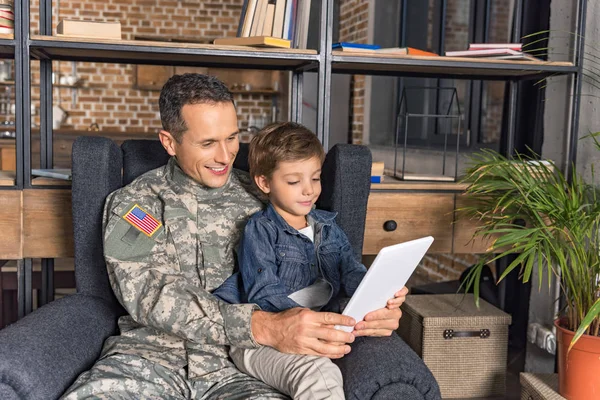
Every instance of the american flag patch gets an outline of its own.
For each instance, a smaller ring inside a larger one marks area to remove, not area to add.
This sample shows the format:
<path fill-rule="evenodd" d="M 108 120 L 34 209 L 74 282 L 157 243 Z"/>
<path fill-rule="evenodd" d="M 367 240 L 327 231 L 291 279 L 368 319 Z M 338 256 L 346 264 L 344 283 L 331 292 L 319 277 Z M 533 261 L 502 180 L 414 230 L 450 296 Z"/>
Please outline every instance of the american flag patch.
<path fill-rule="evenodd" d="M 132 225 L 150 237 L 160 228 L 162 224 L 151 215 L 135 204 L 123 217 L 126 220 Z"/>

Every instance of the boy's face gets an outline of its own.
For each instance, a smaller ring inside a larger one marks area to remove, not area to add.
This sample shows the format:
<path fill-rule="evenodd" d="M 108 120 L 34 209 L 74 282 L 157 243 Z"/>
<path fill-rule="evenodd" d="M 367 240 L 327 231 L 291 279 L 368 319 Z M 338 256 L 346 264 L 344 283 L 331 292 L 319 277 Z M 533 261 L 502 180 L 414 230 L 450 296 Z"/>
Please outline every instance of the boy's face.
<path fill-rule="evenodd" d="M 188 130 L 182 135 L 181 143 L 177 142 L 169 132 L 161 131 L 159 135 L 162 143 L 169 154 L 177 157 L 177 161 L 182 170 L 198 183 L 211 188 L 217 188 L 222 186 L 226 183 L 231 172 L 234 160 L 239 150 L 238 129 L 238 123 L 235 109 L 232 103 L 228 102 L 213 104 L 188 104 L 183 106 L 181 113 Z"/>
<path fill-rule="evenodd" d="M 320 180 L 321 168 L 321 163 L 319 157 L 314 157 L 304 160 L 279 162 L 270 179 L 263 176 L 259 176 L 255 177 L 255 181 L 261 190 L 269 195 L 269 198 L 275 209 L 291 226 L 298 229 L 306 226 L 305 216 L 311 211 L 312 207 L 318 198 L 321 192 L 321 184 Z"/>

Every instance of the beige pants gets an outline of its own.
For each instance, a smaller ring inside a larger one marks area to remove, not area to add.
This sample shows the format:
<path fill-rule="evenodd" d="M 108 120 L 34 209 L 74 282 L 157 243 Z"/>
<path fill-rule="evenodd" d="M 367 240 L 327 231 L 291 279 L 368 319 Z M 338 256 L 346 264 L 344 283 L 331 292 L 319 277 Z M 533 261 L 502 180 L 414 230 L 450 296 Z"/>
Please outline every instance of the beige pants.
<path fill-rule="evenodd" d="M 294 399 L 308 399 L 312 400 L 321 399 L 344 399 L 343 382 L 340 370 L 330 359 L 323 357 L 288 354 L 282 353 L 270 347 L 264 346 L 257 349 L 245 349 L 231 348 L 230 355 L 237 367 L 243 372 L 271 386 Z"/>

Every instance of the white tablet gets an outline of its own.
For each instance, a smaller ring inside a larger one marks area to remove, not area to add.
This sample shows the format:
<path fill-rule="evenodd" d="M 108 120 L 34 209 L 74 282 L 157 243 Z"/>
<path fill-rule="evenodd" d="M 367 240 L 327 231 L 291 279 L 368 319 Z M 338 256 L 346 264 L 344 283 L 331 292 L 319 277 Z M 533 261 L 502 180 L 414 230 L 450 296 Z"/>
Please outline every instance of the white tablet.
<path fill-rule="evenodd" d="M 382 248 L 356 290 L 342 314 L 350 316 L 358 322 L 363 320 L 366 314 L 385 307 L 389 299 L 393 298 L 394 294 L 404 286 L 433 242 L 433 237 L 429 236 L 418 239 Z M 351 332 L 354 327 L 342 326 L 335 326 L 340 330 Z"/>

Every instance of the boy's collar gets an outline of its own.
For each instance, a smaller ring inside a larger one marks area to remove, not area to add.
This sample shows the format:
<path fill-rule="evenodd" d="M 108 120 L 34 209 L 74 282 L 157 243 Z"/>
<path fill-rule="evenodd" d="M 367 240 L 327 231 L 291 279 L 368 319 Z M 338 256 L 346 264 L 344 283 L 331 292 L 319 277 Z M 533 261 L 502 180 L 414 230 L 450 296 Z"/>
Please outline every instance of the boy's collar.
<path fill-rule="evenodd" d="M 297 230 L 289 225 L 285 220 L 275 209 L 271 202 L 269 202 L 264 214 L 266 218 L 277 224 L 290 233 L 297 233 Z M 322 210 L 318 210 L 313 208 L 310 212 L 307 217 L 312 220 L 319 224 L 331 225 L 337 214 L 337 213 Z"/>

